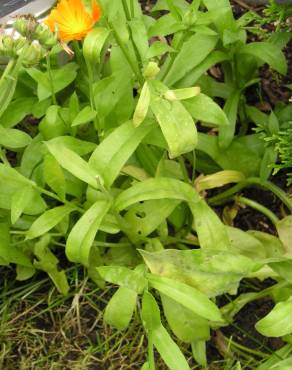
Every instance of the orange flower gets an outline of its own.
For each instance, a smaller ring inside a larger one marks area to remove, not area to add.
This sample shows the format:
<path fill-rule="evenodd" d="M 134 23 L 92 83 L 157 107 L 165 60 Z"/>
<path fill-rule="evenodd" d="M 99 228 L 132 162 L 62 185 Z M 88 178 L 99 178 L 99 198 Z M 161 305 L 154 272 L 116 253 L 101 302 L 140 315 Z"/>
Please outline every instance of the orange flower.
<path fill-rule="evenodd" d="M 100 17 L 101 13 L 99 6 L 96 4 L 95 0 L 92 0 L 92 9 L 90 14 L 85 7 L 81 0 L 60 0 L 56 8 L 52 10 L 45 22 L 53 33 L 56 29 L 57 30 L 59 38 L 62 41 L 80 40 L 86 36 L 93 28 L 94 25 Z"/>

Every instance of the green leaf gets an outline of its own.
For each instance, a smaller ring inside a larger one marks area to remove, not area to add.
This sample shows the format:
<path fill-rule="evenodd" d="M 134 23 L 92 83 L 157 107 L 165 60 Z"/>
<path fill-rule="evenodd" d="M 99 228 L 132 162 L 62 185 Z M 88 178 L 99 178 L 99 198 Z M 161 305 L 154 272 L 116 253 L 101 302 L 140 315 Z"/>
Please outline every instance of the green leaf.
<path fill-rule="evenodd" d="M 77 115 L 73 121 L 72 123 L 72 127 L 73 127 L 85 124 L 89 122 L 93 121 L 97 114 L 96 111 L 92 110 L 90 106 L 87 106 L 81 110 Z"/>
<path fill-rule="evenodd" d="M 131 289 L 124 287 L 120 287 L 114 294 L 108 303 L 105 310 L 104 317 L 105 322 L 119 330 L 123 330 L 127 328 L 131 320 L 136 306 L 137 298 L 137 293 Z"/>
<path fill-rule="evenodd" d="M 9 227 L 7 223 L 2 223 L 1 221 L 0 226 L 0 265 L 8 265 L 11 263 L 17 264 L 31 269 L 32 265 L 30 260 L 23 252 L 23 251 L 15 246 L 11 245 L 10 236 L 10 231 Z"/>
<path fill-rule="evenodd" d="M 148 267 L 153 274 L 172 279 L 189 285 L 204 293 L 209 297 L 214 297 L 226 293 L 235 294 L 241 279 L 253 271 L 259 265 L 250 259 L 240 255 L 233 254 L 229 252 L 222 252 L 210 251 L 207 255 L 200 250 L 180 250 L 168 249 L 163 251 L 149 252 L 140 250 L 140 253 Z"/>
<path fill-rule="evenodd" d="M 223 37 L 223 34 L 226 29 L 232 31 L 237 28 L 236 26 L 236 22 L 234 18 L 230 2 L 229 0 L 203 0 L 204 5 L 206 6 L 209 11 L 207 14 L 210 13 L 212 17 L 212 21 L 215 25 L 218 30 L 222 35 Z"/>
<path fill-rule="evenodd" d="M 151 93 L 148 85 L 146 80 L 143 86 L 134 114 L 133 119 L 133 123 L 135 127 L 138 127 L 145 119 L 147 115 L 150 103 L 151 97 Z"/>
<path fill-rule="evenodd" d="M 151 10 L 153 12 L 164 10 L 170 11 L 171 10 L 170 3 L 168 0 L 158 0 L 155 4 Z M 187 10 L 189 9 L 189 5 L 186 0 L 173 0 L 172 2 L 174 6 L 175 6 L 177 10 Z M 194 5 L 192 4 L 192 6 L 196 6 Z"/>
<path fill-rule="evenodd" d="M 51 69 L 51 74 L 53 81 L 53 88 L 55 94 L 62 90 L 74 81 L 77 75 L 77 69 L 79 68 L 77 64 L 73 63 L 68 63 L 63 66 L 56 69 Z M 41 101 L 46 99 L 52 95 L 52 91 L 48 72 L 42 72 L 36 68 L 30 68 L 25 71 L 37 82 L 38 86 L 37 91 L 39 100 Z"/>
<path fill-rule="evenodd" d="M 25 185 L 31 186 L 31 188 L 34 184 L 35 183 L 23 176 L 13 168 L 1 163 L 0 164 L 0 180 L 7 183 L 8 184 L 11 182 L 17 183 L 22 186 Z"/>
<path fill-rule="evenodd" d="M 290 370 L 292 366 L 292 357 L 290 357 L 286 359 L 278 362 L 278 363 L 271 367 L 271 370 Z"/>
<path fill-rule="evenodd" d="M 129 211 L 125 214 L 124 218 L 128 227 L 127 231 L 131 237 L 137 238 L 137 239 L 146 237 L 147 236 L 157 229 L 158 226 L 172 213 L 179 203 L 179 201 L 174 200 L 162 199 L 158 199 L 160 200 L 147 201 L 143 203 L 139 203 L 129 209 Z"/>
<path fill-rule="evenodd" d="M 110 34 L 110 30 L 106 28 L 102 27 L 95 27 L 85 38 L 83 44 L 83 53 L 84 57 L 87 62 L 95 64 L 96 63 L 100 63 L 101 53 L 104 46 Z"/>
<path fill-rule="evenodd" d="M 25 147 L 29 145 L 32 141 L 31 137 L 29 135 L 22 131 L 15 129 L 4 128 L 4 127 L 0 125 L 0 145 L 1 145 L 8 148 L 16 149 Z"/>
<path fill-rule="evenodd" d="M 234 137 L 236 124 L 237 120 L 238 110 L 239 100 L 240 102 L 241 91 L 239 90 L 235 90 L 228 98 L 226 102 L 224 107 L 224 111 L 229 121 L 229 125 L 220 127 L 219 136 L 219 144 L 221 148 L 228 148 L 231 143 Z"/>
<path fill-rule="evenodd" d="M 260 241 L 260 236 L 256 237 L 256 233 L 254 236 L 254 232 L 245 232 L 237 228 L 231 227 L 226 226 L 229 238 L 231 242 L 232 247 L 238 253 L 254 260 L 260 260 L 268 257 L 267 252 L 265 247 L 269 248 Z M 275 243 L 274 239 L 270 242 Z"/>
<path fill-rule="evenodd" d="M 147 277 L 149 282 L 152 287 L 156 289 L 160 292 L 173 299 L 192 311 L 200 316 L 209 320 L 214 321 L 222 322 L 224 321 L 221 315 L 220 311 L 217 307 L 206 295 L 202 293 L 198 290 L 188 285 L 175 280 L 151 274 L 148 274 Z"/>
<path fill-rule="evenodd" d="M 33 239 L 38 237 L 48 232 L 63 220 L 69 214 L 74 211 L 74 206 L 68 205 L 60 206 L 49 210 L 44 213 L 38 218 L 34 222 L 31 226 L 27 233 L 27 239 Z"/>
<path fill-rule="evenodd" d="M 67 136 L 60 136 L 50 140 L 50 143 L 54 143 L 54 145 L 59 145 L 63 146 L 81 156 L 88 154 L 92 152 L 93 152 L 96 147 L 96 144 L 91 142 L 77 139 L 75 137 Z"/>
<path fill-rule="evenodd" d="M 96 268 L 102 278 L 106 281 L 135 291 L 139 294 L 143 291 L 147 283 L 147 281 L 141 272 L 136 270 L 130 270 L 129 268 L 121 266 L 103 266 Z"/>
<path fill-rule="evenodd" d="M 36 270 L 33 266 L 30 267 L 24 266 L 17 264 L 16 267 L 16 280 L 19 281 L 24 281 L 30 279 L 35 274 Z"/>
<path fill-rule="evenodd" d="M 34 262 L 34 266 L 38 269 L 45 271 L 50 277 L 56 286 L 59 292 L 64 295 L 67 295 L 69 288 L 65 272 L 63 270 L 61 271 L 58 270 L 58 261 L 57 257 L 53 254 L 49 248 L 50 238 L 47 234 L 40 241 L 35 244 L 34 249 L 34 253 L 37 258 Z"/>
<path fill-rule="evenodd" d="M 199 96 L 200 92 L 200 87 L 188 87 L 190 88 L 186 88 L 171 90 L 169 90 L 165 92 L 164 97 L 165 98 L 170 101 L 183 100 L 191 99 L 192 98 L 196 96 Z"/>
<path fill-rule="evenodd" d="M 248 249 L 250 249 L 250 258 L 255 259 L 259 254 L 263 258 L 281 258 L 285 252 L 285 248 L 284 248 L 283 244 L 279 238 L 271 234 L 253 230 L 251 230 L 243 234 L 251 236 L 261 243 L 262 246 L 255 246 L 254 242 L 252 247 L 250 244 L 250 248 L 243 247 L 243 249 L 240 249 L 242 254 L 246 254 L 246 250 L 248 253 Z M 240 243 L 241 245 L 245 245 L 244 244 L 241 238 Z M 234 239 L 231 235 L 229 239 Z M 228 233 L 230 229 L 228 226 Z"/>
<path fill-rule="evenodd" d="M 151 332 L 161 326 L 160 313 L 160 311 L 157 303 L 155 299 L 152 294 L 151 294 L 147 291 L 145 291 L 143 295 L 142 304 L 142 308 L 141 312 L 143 323 L 144 326 L 151 336 Z"/>
<path fill-rule="evenodd" d="M 278 275 L 291 284 L 292 282 L 292 260 L 285 260 L 281 262 L 277 262 L 269 263 L 269 267 L 271 267 Z"/>
<path fill-rule="evenodd" d="M 184 342 L 191 343 L 198 340 L 208 340 L 210 337 L 210 328 L 207 320 L 194 313 L 190 310 L 186 308 L 179 303 L 172 299 L 162 294 L 161 297 L 165 316 L 171 329 L 174 333 L 180 340 Z"/>
<path fill-rule="evenodd" d="M 246 178 L 242 173 L 238 171 L 225 170 L 223 171 L 215 172 L 215 173 L 198 178 L 196 182 L 196 189 L 200 192 L 204 190 L 217 188 L 232 183 L 238 183 L 244 181 Z"/>
<path fill-rule="evenodd" d="M 279 47 L 269 42 L 252 42 L 254 43 L 247 44 L 240 48 L 240 53 L 245 54 L 249 54 L 254 56 L 259 59 L 264 63 L 269 64 L 275 70 L 283 75 L 287 75 L 287 64 L 285 56 Z"/>
<path fill-rule="evenodd" d="M 233 170 L 241 172 L 247 177 L 258 176 L 262 157 L 264 153 L 264 142 L 256 135 L 247 135 L 234 138 L 229 147 L 224 150 L 219 147 L 218 137 L 205 134 L 199 133 L 198 149 L 209 155 L 219 166 L 225 170 Z M 244 151 L 244 157 L 242 154 Z"/>
<path fill-rule="evenodd" d="M 148 31 L 148 37 L 151 38 L 154 36 L 159 36 L 161 37 L 172 34 L 183 29 L 184 25 L 180 22 L 176 22 L 178 21 L 171 15 L 173 14 L 167 14 L 157 18 L 159 19 L 155 22 L 153 24 Z"/>
<path fill-rule="evenodd" d="M 110 187 L 118 176 L 122 168 L 136 149 L 146 135 L 151 131 L 153 127 L 152 123 L 145 123 L 137 128 L 134 127 L 130 120 L 114 130 L 97 148 L 92 155 L 89 161 L 89 166 L 92 172 L 100 174 L 106 186 Z"/>
<path fill-rule="evenodd" d="M 289 258 L 292 258 L 292 215 L 289 215 L 284 218 L 278 222 L 276 226 L 279 237 L 285 247 L 286 253 L 285 255 Z"/>
<path fill-rule="evenodd" d="M 104 217 L 110 209 L 111 203 L 106 200 L 100 200 L 95 203 L 88 209 L 74 226 L 71 231 L 68 237 L 66 245 L 66 254 L 68 258 L 71 262 L 75 262 L 84 264 L 85 266 L 89 266 L 89 257 L 91 248 L 95 238 L 97 232 Z"/>
<path fill-rule="evenodd" d="M 10 128 L 14 126 L 20 122 L 28 115 L 33 112 L 32 111 L 33 107 L 36 103 L 38 98 L 34 97 L 23 97 L 15 99 L 11 102 L 3 114 L 0 120 L 0 123 L 3 127 Z"/>
<path fill-rule="evenodd" d="M 40 132 L 45 140 L 49 140 L 63 135 L 67 133 L 67 128 L 65 123 L 61 116 L 60 111 L 61 113 L 61 107 L 56 105 L 51 105 L 48 109 L 46 113 L 46 116 L 44 117 L 39 125 L 39 128 Z"/>
<path fill-rule="evenodd" d="M 270 355 L 266 361 L 265 361 L 254 370 L 270 370 L 274 367 L 272 366 L 277 366 L 277 364 L 283 360 L 279 360 L 282 359 L 284 359 L 288 357 L 291 354 L 292 350 L 292 343 L 288 343 L 285 345 L 280 349 L 274 352 L 273 353 L 271 356 Z M 276 369 L 279 370 L 284 370 L 282 369 Z"/>
<path fill-rule="evenodd" d="M 203 94 L 199 94 L 198 96 L 194 97 L 183 103 L 191 115 L 194 119 L 218 126 L 228 126 L 229 122 L 227 117 L 223 110 L 209 97 Z"/>
<path fill-rule="evenodd" d="M 136 183 L 128 189 L 119 194 L 115 201 L 114 206 L 116 209 L 120 211 L 132 205 L 141 201 L 151 200 L 158 199 L 174 199 L 188 202 L 189 203 L 197 203 L 200 199 L 199 195 L 196 192 L 191 186 L 181 181 L 175 179 L 169 178 L 161 178 L 149 179 L 139 183 Z"/>
<path fill-rule="evenodd" d="M 170 369 L 175 370 L 185 370 L 190 369 L 186 361 L 179 348 L 162 325 L 160 318 L 160 311 L 157 303 L 154 297 L 149 292 L 145 291 L 143 296 L 142 305 L 142 316 L 143 324 L 147 332 L 148 336 L 152 341 L 154 345 L 165 362 Z"/>
<path fill-rule="evenodd" d="M 166 77 L 163 82 L 170 87 L 172 86 L 181 79 L 189 72 L 201 63 L 211 52 L 215 47 L 218 40 L 218 36 L 213 36 L 201 34 L 195 34 L 189 38 L 189 40 L 184 43 L 181 49 L 177 55 Z"/>
<path fill-rule="evenodd" d="M 143 18 L 141 17 L 142 18 L 138 18 L 132 19 L 129 23 L 128 21 L 131 32 L 132 38 L 135 46 L 139 54 L 142 61 L 146 61 L 146 56 L 149 49 L 147 32 Z"/>
<path fill-rule="evenodd" d="M 19 71 L 22 66 L 22 58 L 15 58 L 11 59 L 0 79 L 0 119 L 9 105 L 14 95 L 17 84 L 18 79 Z"/>
<path fill-rule="evenodd" d="M 170 370 L 191 370 L 186 360 L 181 351 L 177 345 L 172 339 L 166 329 L 161 325 L 153 331 L 152 336 L 153 343 L 159 353 L 166 364 Z"/>
<path fill-rule="evenodd" d="M 23 176 L 15 169 L 4 164 L 0 164 L 0 208 L 11 209 L 11 203 L 13 195 L 18 191 L 24 187 L 35 188 L 35 183 Z M 24 211 L 24 213 L 34 215 L 44 212 L 46 205 L 38 192 L 34 191 L 33 199 L 27 206 Z"/>
<path fill-rule="evenodd" d="M 5 265 L 9 265 L 11 261 L 10 250 L 10 231 L 9 227 L 7 223 L 0 223 L 0 264 L 1 266 Z"/>
<path fill-rule="evenodd" d="M 21 215 L 27 207 L 27 205 L 31 202 L 33 198 L 34 192 L 32 188 L 28 186 L 24 186 L 15 192 L 12 197 L 11 202 L 11 220 L 12 224 L 15 224 Z"/>
<path fill-rule="evenodd" d="M 74 152 L 72 150 L 68 149 L 63 145 L 55 141 L 50 141 L 45 143 L 50 152 L 61 166 L 65 169 L 71 173 L 76 177 L 92 186 L 93 188 L 97 188 L 98 173 L 93 170 L 83 159 Z"/>
<path fill-rule="evenodd" d="M 54 143 L 54 145 L 57 145 L 64 146 L 68 149 L 74 152 L 80 156 L 83 156 L 88 154 L 94 151 L 97 146 L 95 143 L 82 140 L 73 137 L 67 136 L 60 136 L 62 137 L 57 137 L 51 140 L 50 139 L 50 143 Z"/>
<path fill-rule="evenodd" d="M 59 196 L 61 200 L 65 200 L 66 190 L 66 183 L 64 173 L 62 169 L 62 168 L 54 157 L 49 153 L 44 157 L 43 169 L 44 167 L 44 177 L 45 181 L 50 187 Z"/>
<path fill-rule="evenodd" d="M 292 330 L 292 300 L 291 298 L 286 301 L 278 303 L 269 314 L 259 321 L 258 321 L 256 325 L 256 329 L 263 335 L 269 337 L 280 337 L 289 334 L 291 334 Z"/>
<path fill-rule="evenodd" d="M 189 86 L 193 86 L 198 81 L 201 76 L 213 66 L 224 61 L 229 59 L 229 57 L 227 53 L 223 53 L 222 51 L 215 51 L 217 50 L 213 51 L 199 64 L 190 72 L 182 79 L 176 83 L 176 86 L 181 87 Z"/>
<path fill-rule="evenodd" d="M 171 159 L 174 158 L 182 154 L 190 152 L 196 147 L 197 141 L 197 130 L 192 117 L 184 107 L 180 101 L 168 101 L 159 97 L 152 99 L 150 106 L 160 126 L 164 136 L 168 144 Z"/>
<path fill-rule="evenodd" d="M 149 59 L 160 56 L 166 53 L 173 53 L 177 51 L 174 49 L 165 42 L 158 41 L 154 41 L 156 42 L 152 43 L 146 55 L 148 59 Z"/>
<path fill-rule="evenodd" d="M 131 82 L 131 79 L 128 74 L 124 69 L 120 70 L 120 69 L 110 76 L 100 80 L 94 84 L 94 90 L 95 106 L 100 120 L 111 114 L 116 118 L 115 124 L 116 126 L 117 122 L 122 123 L 129 119 L 134 109 L 133 105 L 134 101 L 133 94 L 133 86 Z M 114 63 L 114 48 L 111 52 L 111 62 Z M 119 66 L 121 69 L 120 64 L 123 61 L 119 60 Z"/>
<path fill-rule="evenodd" d="M 190 204 L 190 207 L 194 217 L 194 227 L 198 235 L 200 245 L 203 251 L 214 250 L 226 250 L 230 249 L 230 242 L 226 228 L 217 215 L 208 205 L 204 200 L 200 200 L 199 202 Z"/>
<path fill-rule="evenodd" d="M 268 180 L 271 175 L 274 166 L 276 162 L 278 157 L 278 153 L 277 152 L 273 146 L 270 146 L 265 149 L 264 155 L 262 159 L 260 170 L 260 178 L 263 182 L 264 181 Z"/>

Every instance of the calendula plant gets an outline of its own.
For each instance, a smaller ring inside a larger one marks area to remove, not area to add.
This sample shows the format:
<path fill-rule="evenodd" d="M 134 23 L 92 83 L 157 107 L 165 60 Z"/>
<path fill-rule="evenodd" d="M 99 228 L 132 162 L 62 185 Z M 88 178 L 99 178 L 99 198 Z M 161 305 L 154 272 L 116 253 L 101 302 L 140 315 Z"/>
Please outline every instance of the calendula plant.
<path fill-rule="evenodd" d="M 16 264 L 17 280 L 30 279 L 39 269 L 47 272 L 59 291 L 66 295 L 69 289 L 65 270 L 59 269 L 59 258 L 66 256 L 69 262 L 80 264 L 86 268 L 89 276 L 101 287 L 107 282 L 119 286 L 105 309 L 104 320 L 119 330 L 127 328 L 136 310 L 148 337 L 148 358 L 142 369 L 155 369 L 154 348 L 158 351 L 168 367 L 174 370 L 191 368 L 183 354 L 161 321 L 162 312 L 169 328 L 179 340 L 190 344 L 195 360 L 206 367 L 206 343 L 210 338 L 210 330 L 229 324 L 236 313 L 249 301 L 271 295 L 271 289 L 257 294 L 237 297 L 229 304 L 219 308 L 215 299 L 222 294 L 235 295 L 242 278 L 275 278 L 275 289 L 284 288 L 291 292 L 290 266 L 291 262 L 291 218 L 292 202 L 285 192 L 269 181 L 268 176 L 259 176 L 266 147 L 259 134 L 246 135 L 239 122 L 239 135 L 235 134 L 237 112 L 241 109 L 245 88 L 257 81 L 258 67 L 266 62 L 278 72 L 286 74 L 286 62 L 278 42 L 247 43 L 242 20 L 235 21 L 228 0 L 158 1 L 151 15 L 144 15 L 137 0 L 105 0 L 89 3 L 78 0 L 61 0 L 53 10 L 44 24 L 35 24 L 33 19 L 25 17 L 17 20 L 14 27 L 22 36 L 8 39 L 13 49 L 0 48 L 10 62 L 2 74 L 0 125 L 1 162 L 0 167 L 0 260 L 2 265 Z M 245 232 L 222 222 L 212 205 L 223 204 L 228 201 L 251 207 L 264 214 L 277 229 L 278 237 L 257 231 Z M 262 334 L 281 336 L 291 333 L 291 298 L 278 304 L 269 316 L 259 322 L 257 328 Z M 286 214 L 282 219 L 259 203 L 237 195 L 242 188 L 256 186 L 272 191 L 284 204 Z M 205 73 L 218 62 L 222 67 L 225 82 L 217 82 Z M 208 190 L 231 184 L 237 184 L 213 197 L 208 197 Z M 223 110 L 213 99 L 218 96 L 225 100 Z M 213 134 L 199 133 L 197 127 L 207 128 Z M 34 117 L 38 125 L 25 120 L 26 115 Z M 32 60 L 32 49 L 41 50 Z M 284 297 L 278 294 L 275 301 L 282 301 Z"/>

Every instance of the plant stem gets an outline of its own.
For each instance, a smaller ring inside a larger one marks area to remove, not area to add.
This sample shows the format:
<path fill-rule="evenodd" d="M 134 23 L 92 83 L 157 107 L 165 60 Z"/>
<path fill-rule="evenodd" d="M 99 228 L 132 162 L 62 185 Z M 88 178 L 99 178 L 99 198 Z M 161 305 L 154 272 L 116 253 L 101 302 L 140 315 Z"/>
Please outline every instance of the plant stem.
<path fill-rule="evenodd" d="M 273 183 L 269 181 L 262 181 L 258 178 L 251 178 L 250 180 L 252 184 L 255 184 L 265 188 L 269 190 L 275 194 L 287 207 L 292 214 L 292 199 L 279 187 Z"/>
<path fill-rule="evenodd" d="M 262 358 L 265 358 L 271 355 L 266 353 L 265 353 L 255 350 L 249 348 L 241 345 L 238 343 L 234 341 L 231 341 L 231 346 L 235 346 L 233 347 L 237 348 L 242 351 L 250 354 L 255 355 Z M 228 342 L 230 341 L 230 338 L 226 337 L 223 338 Z"/>
<path fill-rule="evenodd" d="M 151 370 L 155 370 L 155 361 L 154 357 L 153 344 L 152 335 L 150 332 L 148 335 L 148 353 L 149 369 Z"/>
<path fill-rule="evenodd" d="M 183 175 L 185 182 L 190 183 L 190 180 L 186 167 L 183 156 L 179 156 L 178 161 L 179 159 L 179 162 Z"/>
<path fill-rule="evenodd" d="M 237 184 L 231 188 L 220 194 L 209 199 L 208 203 L 212 205 L 219 205 L 226 202 L 230 198 L 232 198 L 234 194 L 246 187 L 257 186 L 269 190 L 275 194 L 286 206 L 292 214 L 292 201 L 286 193 L 280 188 L 278 186 L 267 180 L 263 181 L 260 179 L 255 177 L 251 177 Z"/>
<path fill-rule="evenodd" d="M 94 78 L 93 74 L 92 67 L 89 63 L 86 63 L 87 67 L 88 75 L 89 89 L 90 101 L 91 109 L 97 112 L 97 108 L 95 102 L 94 95 L 94 91 L 93 87 L 94 83 Z M 99 122 L 98 117 L 96 116 L 93 121 L 94 121 L 94 125 L 96 130 L 98 134 L 99 137 L 101 133 L 101 128 Z"/>
<path fill-rule="evenodd" d="M 198 240 L 194 240 L 182 239 L 170 236 L 168 236 L 166 240 L 165 245 L 173 244 L 176 243 L 180 243 L 192 246 L 198 246 L 200 245 Z"/>
<path fill-rule="evenodd" d="M 10 59 L 2 75 L 1 74 L 1 78 L 0 81 L 4 80 L 6 77 L 14 67 L 16 63 L 16 59 L 12 58 L 13 59 Z"/>
<path fill-rule="evenodd" d="M 76 57 L 77 62 L 81 67 L 84 66 L 84 61 L 81 53 L 80 50 L 79 46 L 78 41 L 73 41 L 72 44 L 73 50 Z"/>
<path fill-rule="evenodd" d="M 0 146 L 0 158 L 4 164 L 10 167 L 11 167 L 11 166 L 6 156 L 5 150 Z"/>
<path fill-rule="evenodd" d="M 165 80 L 172 67 L 177 56 L 177 54 L 173 53 L 174 54 L 170 56 L 170 60 L 168 61 L 167 59 L 165 63 L 169 63 L 168 64 L 166 68 L 160 77 L 160 80 L 163 81 Z M 186 31 L 181 31 L 181 34 L 179 40 L 177 41 L 177 45 L 174 41 L 171 46 L 175 49 L 180 50 L 181 46 L 182 46 L 185 39 L 186 33 Z M 175 42 L 175 39 L 174 40 Z"/>
<path fill-rule="evenodd" d="M 35 187 L 36 189 L 37 190 L 43 194 L 44 194 L 56 200 L 61 203 L 74 207 L 75 209 L 81 213 L 83 213 L 85 212 L 84 209 L 71 203 L 71 202 L 64 200 L 63 200 L 56 195 L 56 194 L 36 185 Z"/>
<path fill-rule="evenodd" d="M 75 56 L 76 56 L 77 63 L 83 68 L 85 74 L 87 71 L 88 82 L 89 96 L 91 109 L 97 111 L 94 97 L 94 93 L 93 86 L 95 81 L 94 80 L 93 72 L 92 67 L 88 62 L 84 61 L 78 42 L 79 41 L 73 41 L 72 44 Z M 95 117 L 94 122 L 93 120 L 94 124 L 96 130 L 98 134 L 98 137 L 101 133 L 101 129 L 99 123 L 99 121 L 97 117 Z"/>
<path fill-rule="evenodd" d="M 54 105 L 58 105 L 54 89 L 54 85 L 53 80 L 51 68 L 50 55 L 47 55 L 46 58 L 47 68 L 49 79 L 51 91 L 53 103 Z"/>
<path fill-rule="evenodd" d="M 267 208 L 257 202 L 242 196 L 238 196 L 240 197 L 235 197 L 234 200 L 246 205 L 260 212 L 270 219 L 271 223 L 272 222 L 275 226 L 279 220 L 277 216 L 271 211 Z"/>
<path fill-rule="evenodd" d="M 106 242 L 96 241 L 92 244 L 97 247 L 114 248 L 119 247 L 117 248 L 124 247 L 129 247 L 133 245 L 130 243 L 125 242 L 123 243 L 114 243 Z"/>
<path fill-rule="evenodd" d="M 130 0 L 130 6 L 131 18 L 133 19 L 135 15 L 134 4 L 134 0 Z"/>
<path fill-rule="evenodd" d="M 122 3 L 123 7 L 126 17 L 126 18 L 129 22 L 131 19 L 131 15 L 128 8 L 127 1 L 128 0 L 122 0 Z"/>
<path fill-rule="evenodd" d="M 143 62 L 140 54 L 134 41 L 132 30 L 129 24 L 129 23 L 132 20 L 130 12 L 128 8 L 127 2 L 126 0 L 122 0 L 122 2 L 125 14 L 128 24 L 128 30 L 133 48 L 138 64 L 141 69 L 143 68 Z M 140 76 L 141 77 L 141 81 L 143 81 L 142 77 Z M 140 74 L 140 68 L 139 70 L 139 76 Z"/>
<path fill-rule="evenodd" d="M 116 30 L 112 23 L 109 23 L 109 24 L 113 31 L 115 38 L 125 57 L 127 61 L 135 75 L 141 86 L 143 85 L 143 78 L 141 74 L 140 75 L 140 70 L 137 68 L 130 55 L 126 47 L 120 37 L 118 32 Z"/>

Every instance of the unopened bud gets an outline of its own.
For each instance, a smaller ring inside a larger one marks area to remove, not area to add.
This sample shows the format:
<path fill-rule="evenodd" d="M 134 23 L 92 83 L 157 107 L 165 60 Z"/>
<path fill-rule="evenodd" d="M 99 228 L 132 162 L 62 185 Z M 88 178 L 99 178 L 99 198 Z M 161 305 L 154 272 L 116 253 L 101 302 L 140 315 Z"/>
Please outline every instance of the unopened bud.
<path fill-rule="evenodd" d="M 25 53 L 23 56 L 23 65 L 29 67 L 38 64 L 44 55 L 45 54 L 44 50 L 40 44 L 38 43 L 32 43 L 28 48 L 23 51 Z"/>
<path fill-rule="evenodd" d="M 154 79 L 160 71 L 160 69 L 157 63 L 153 62 L 149 62 L 149 63 L 146 67 L 143 74 L 146 79 Z"/>
<path fill-rule="evenodd" d="M 37 39 L 38 40 L 40 44 L 49 49 L 56 45 L 58 43 L 56 35 L 50 31 L 48 27 L 42 24 L 39 24 L 36 29 L 35 34 L 35 39 Z"/>
<path fill-rule="evenodd" d="M 14 46 L 14 41 L 12 37 L 7 35 L 6 35 L 1 38 L 1 47 L 2 55 L 7 56 L 13 57 L 15 53 Z"/>
<path fill-rule="evenodd" d="M 29 37 L 33 35 L 36 29 L 38 23 L 34 17 L 30 15 L 22 15 L 24 16 L 19 16 L 15 22 L 14 21 L 13 27 L 15 30 L 23 36 L 25 37 Z"/>
<path fill-rule="evenodd" d="M 14 40 L 14 49 L 17 54 L 22 48 L 23 48 L 27 41 L 25 38 L 21 37 L 18 37 L 20 38 Z"/>

